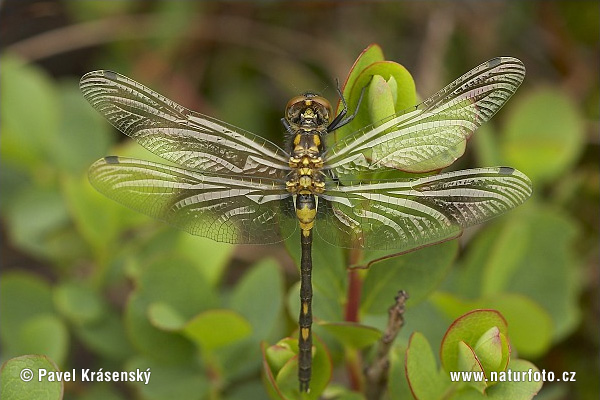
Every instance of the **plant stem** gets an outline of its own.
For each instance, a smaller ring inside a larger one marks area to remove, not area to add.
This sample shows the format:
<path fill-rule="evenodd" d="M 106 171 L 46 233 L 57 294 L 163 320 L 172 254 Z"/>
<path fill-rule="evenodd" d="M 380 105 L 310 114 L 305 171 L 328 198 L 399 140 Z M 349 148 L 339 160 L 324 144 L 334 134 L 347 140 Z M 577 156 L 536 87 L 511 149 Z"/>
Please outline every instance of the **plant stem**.
<path fill-rule="evenodd" d="M 348 272 L 348 289 L 347 300 L 345 308 L 345 320 L 349 322 L 359 322 L 358 311 L 359 307 L 362 288 L 362 279 L 358 270 L 354 269 L 350 269 Z"/>
<path fill-rule="evenodd" d="M 401 289 L 395 297 L 395 302 L 388 310 L 389 317 L 386 329 L 378 344 L 377 353 L 371 365 L 365 370 L 366 384 L 366 398 L 369 400 L 379 400 L 385 391 L 388 378 L 389 362 L 389 354 L 393 342 L 404 323 L 404 319 L 405 303 L 408 298 L 408 294 Z"/>

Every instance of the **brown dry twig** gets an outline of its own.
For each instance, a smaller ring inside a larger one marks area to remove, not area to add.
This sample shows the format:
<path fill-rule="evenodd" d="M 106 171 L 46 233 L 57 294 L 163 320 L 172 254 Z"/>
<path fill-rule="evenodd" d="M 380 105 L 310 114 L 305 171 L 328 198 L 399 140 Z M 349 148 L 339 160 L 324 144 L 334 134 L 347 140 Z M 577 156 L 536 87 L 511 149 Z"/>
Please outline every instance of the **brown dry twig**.
<path fill-rule="evenodd" d="M 389 362 L 389 354 L 392 344 L 404 323 L 405 302 L 409 298 L 408 295 L 404 290 L 400 290 L 395 298 L 395 303 L 388 309 L 388 324 L 384 333 L 379 341 L 376 355 L 371 365 L 367 367 L 365 371 L 366 383 L 366 398 L 370 400 L 380 399 L 385 390 L 388 378 Z"/>

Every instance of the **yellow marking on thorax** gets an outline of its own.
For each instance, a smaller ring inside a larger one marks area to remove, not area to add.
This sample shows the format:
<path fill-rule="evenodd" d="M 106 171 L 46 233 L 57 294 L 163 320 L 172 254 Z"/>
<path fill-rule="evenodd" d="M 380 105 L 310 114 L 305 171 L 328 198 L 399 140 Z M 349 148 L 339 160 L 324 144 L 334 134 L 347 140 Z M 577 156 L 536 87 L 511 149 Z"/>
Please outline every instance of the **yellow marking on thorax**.
<path fill-rule="evenodd" d="M 321 142 L 320 136 L 317 134 L 308 135 L 308 131 L 304 131 L 304 133 L 296 134 L 293 139 L 294 149 L 293 153 L 289 160 L 289 166 L 296 171 L 294 177 L 286 183 L 287 190 L 292 193 L 323 193 L 325 185 L 323 181 L 322 174 L 317 171 L 323 167 L 323 159 L 318 156 L 320 150 Z"/>
<path fill-rule="evenodd" d="M 319 135 L 313 135 L 313 141 L 316 147 L 320 146 L 321 142 Z"/>
<path fill-rule="evenodd" d="M 305 189 L 310 187 L 312 183 L 312 178 L 311 180 L 310 176 L 301 176 L 299 180 L 299 185 L 303 188 Z"/>

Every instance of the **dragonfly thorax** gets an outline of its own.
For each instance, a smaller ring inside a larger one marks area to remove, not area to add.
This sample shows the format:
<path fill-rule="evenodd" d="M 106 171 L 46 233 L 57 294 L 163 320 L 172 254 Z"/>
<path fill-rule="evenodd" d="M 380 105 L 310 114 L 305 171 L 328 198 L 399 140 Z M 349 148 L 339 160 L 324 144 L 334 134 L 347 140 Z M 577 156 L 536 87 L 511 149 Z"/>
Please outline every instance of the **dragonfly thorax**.
<path fill-rule="evenodd" d="M 294 155 L 290 157 L 289 164 L 292 169 L 287 178 L 286 183 L 287 190 L 292 193 L 300 193 L 307 194 L 322 193 L 324 190 L 324 174 L 320 171 L 323 166 L 323 161 L 321 157 L 317 155 L 305 153 L 299 156 Z"/>
<path fill-rule="evenodd" d="M 291 143 L 289 165 L 292 170 L 287 177 L 286 188 L 289 192 L 296 194 L 309 194 L 322 193 L 324 189 L 324 174 L 320 171 L 323 166 L 322 154 L 324 153 L 324 145 L 322 138 L 327 132 L 332 113 L 330 104 L 325 98 L 311 93 L 306 94 L 292 98 L 286 106 L 285 120 L 289 125 L 289 131 L 294 135 Z"/>
<path fill-rule="evenodd" d="M 322 193 L 324 189 L 324 174 L 320 171 L 323 166 L 323 160 L 321 156 L 324 150 L 320 130 L 314 130 L 310 131 L 300 130 L 294 135 L 292 155 L 289 159 L 289 165 L 292 170 L 288 176 L 286 187 L 289 192 L 294 193 L 305 193 L 307 194 Z"/>

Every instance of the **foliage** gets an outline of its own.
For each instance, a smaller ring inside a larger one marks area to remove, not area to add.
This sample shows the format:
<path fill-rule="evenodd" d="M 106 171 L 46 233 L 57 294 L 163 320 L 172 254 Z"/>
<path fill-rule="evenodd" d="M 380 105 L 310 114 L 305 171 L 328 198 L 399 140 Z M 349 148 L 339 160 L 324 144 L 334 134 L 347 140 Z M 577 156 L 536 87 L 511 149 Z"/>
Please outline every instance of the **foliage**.
<path fill-rule="evenodd" d="M 299 310 L 297 275 L 286 268 L 294 264 L 274 248 L 245 250 L 181 233 L 103 198 L 87 183 L 86 170 L 95 159 L 110 154 L 153 158 L 137 145 L 117 139 L 106 122 L 82 99 L 74 73 L 60 74 L 5 51 L 1 61 L 1 216 L 8 255 L 3 261 L 0 285 L 0 341 L 2 345 L 2 394 L 11 398 L 38 398 L 40 389 L 50 398 L 64 398 L 229 399 L 296 398 L 296 320 Z M 583 83 L 570 88 L 544 76 L 543 65 L 531 60 L 526 83 L 498 116 L 475 134 L 457 168 L 471 161 L 476 166 L 510 165 L 525 172 L 534 182 L 534 196 L 524 206 L 485 226 L 466 233 L 464 238 L 389 259 L 380 252 L 351 253 L 316 241 L 314 248 L 315 363 L 310 398 L 363 399 L 361 369 L 373 359 L 373 350 L 386 324 L 387 310 L 399 288 L 410 292 L 403 328 L 392 349 L 387 390 L 390 398 L 432 398 L 451 389 L 457 398 L 514 398 L 520 388 L 532 396 L 540 387 L 497 384 L 491 387 L 453 386 L 448 380 L 448 363 L 483 370 L 542 368 L 577 371 L 578 382 L 544 384 L 540 397 L 597 398 L 598 387 L 595 361 L 587 357 L 597 353 L 597 321 L 590 318 L 595 289 L 590 267 L 597 264 L 599 177 L 588 134 L 590 121 L 598 118 L 597 78 L 589 78 L 580 64 Z M 286 40 L 264 27 L 281 28 L 272 8 L 261 8 L 260 25 L 250 25 L 258 39 L 295 43 L 302 60 L 269 54 L 268 62 L 255 56 L 262 48 L 242 34 L 239 49 L 217 42 L 221 49 L 199 61 L 185 36 L 198 24 L 219 40 L 226 35 L 208 18 L 196 25 L 193 15 L 213 15 L 219 23 L 228 19 L 208 6 L 200 11 L 190 2 L 155 2 L 150 14 L 128 2 L 69 2 L 67 11 L 75 21 L 106 21 L 126 15 L 132 30 L 156 19 L 161 22 L 146 31 L 154 35 L 138 47 L 117 40 L 79 62 L 83 72 L 105 66 L 123 72 L 194 108 L 255 132 L 280 132 L 281 105 L 297 86 L 317 88 L 350 65 L 348 61 L 356 49 L 341 51 L 324 40 L 307 49 L 303 40 Z M 352 113 L 366 84 L 363 104 L 353 124 L 336 133 L 335 140 L 394 111 L 407 108 L 417 103 L 413 70 L 385 60 L 380 46 L 371 46 L 352 68 L 344 85 L 344 96 Z M 27 385 L 16 375 L 23 368 L 56 370 L 153 371 L 148 383 L 95 383 Z M 449 71 L 441 85 L 486 58 L 502 54 L 482 51 L 468 57 L 467 43 L 483 41 L 474 34 L 453 34 L 440 56 Z M 596 45 L 596 21 L 579 23 L 579 13 L 567 1 L 554 16 L 564 23 L 563 39 L 587 50 Z M 516 47 L 510 36 L 522 32 L 536 5 L 511 5 L 498 24 L 508 24 L 503 50 Z M 411 25 L 410 15 L 384 4 L 365 20 Z M 351 273 L 362 283 L 356 321 L 347 321 Z M 486 310 L 487 319 L 474 317 L 468 328 L 460 328 L 472 310 Z M 385 29 L 377 32 L 387 52 L 393 51 L 397 35 L 390 42 Z M 298 237 L 286 244 L 292 259 L 298 265 Z M 399 59 L 412 48 L 405 47 L 389 58 Z M 430 347 L 441 343 L 440 358 Z M 226 26 L 243 28 L 242 19 Z M 199 98 L 195 82 L 204 81 Z M 346 371 L 352 383 L 340 383 Z M 582 6 L 593 15 L 597 7 Z"/>
<path fill-rule="evenodd" d="M 453 323 L 444 336 L 440 351 L 443 368 L 438 369 L 435 357 L 426 338 L 418 332 L 412 334 L 406 354 L 406 374 L 414 399 L 483 399 L 487 398 L 498 399 L 532 399 L 542 387 L 542 382 L 527 382 L 522 380 L 515 382 L 508 380 L 491 381 L 493 375 L 528 373 L 540 373 L 532 363 L 510 357 L 506 322 L 498 312 L 491 310 L 476 310 L 462 316 Z M 474 381 L 464 375 L 482 373 L 489 381 Z M 450 374 L 457 371 L 464 372 L 458 380 L 451 380 Z"/>
<path fill-rule="evenodd" d="M 13 358 L 3 364 L 1 372 L 2 379 L 1 384 L 1 391 L 6 398 L 18 400 L 23 398 L 23 400 L 37 398 L 57 399 L 62 397 L 64 389 L 64 382 L 57 377 L 61 373 L 55 363 L 47 357 L 42 355 L 26 355 Z M 38 381 L 37 377 L 41 375 L 49 378 L 48 380 Z M 68 381 L 72 379 L 70 370 L 64 380 Z"/>

